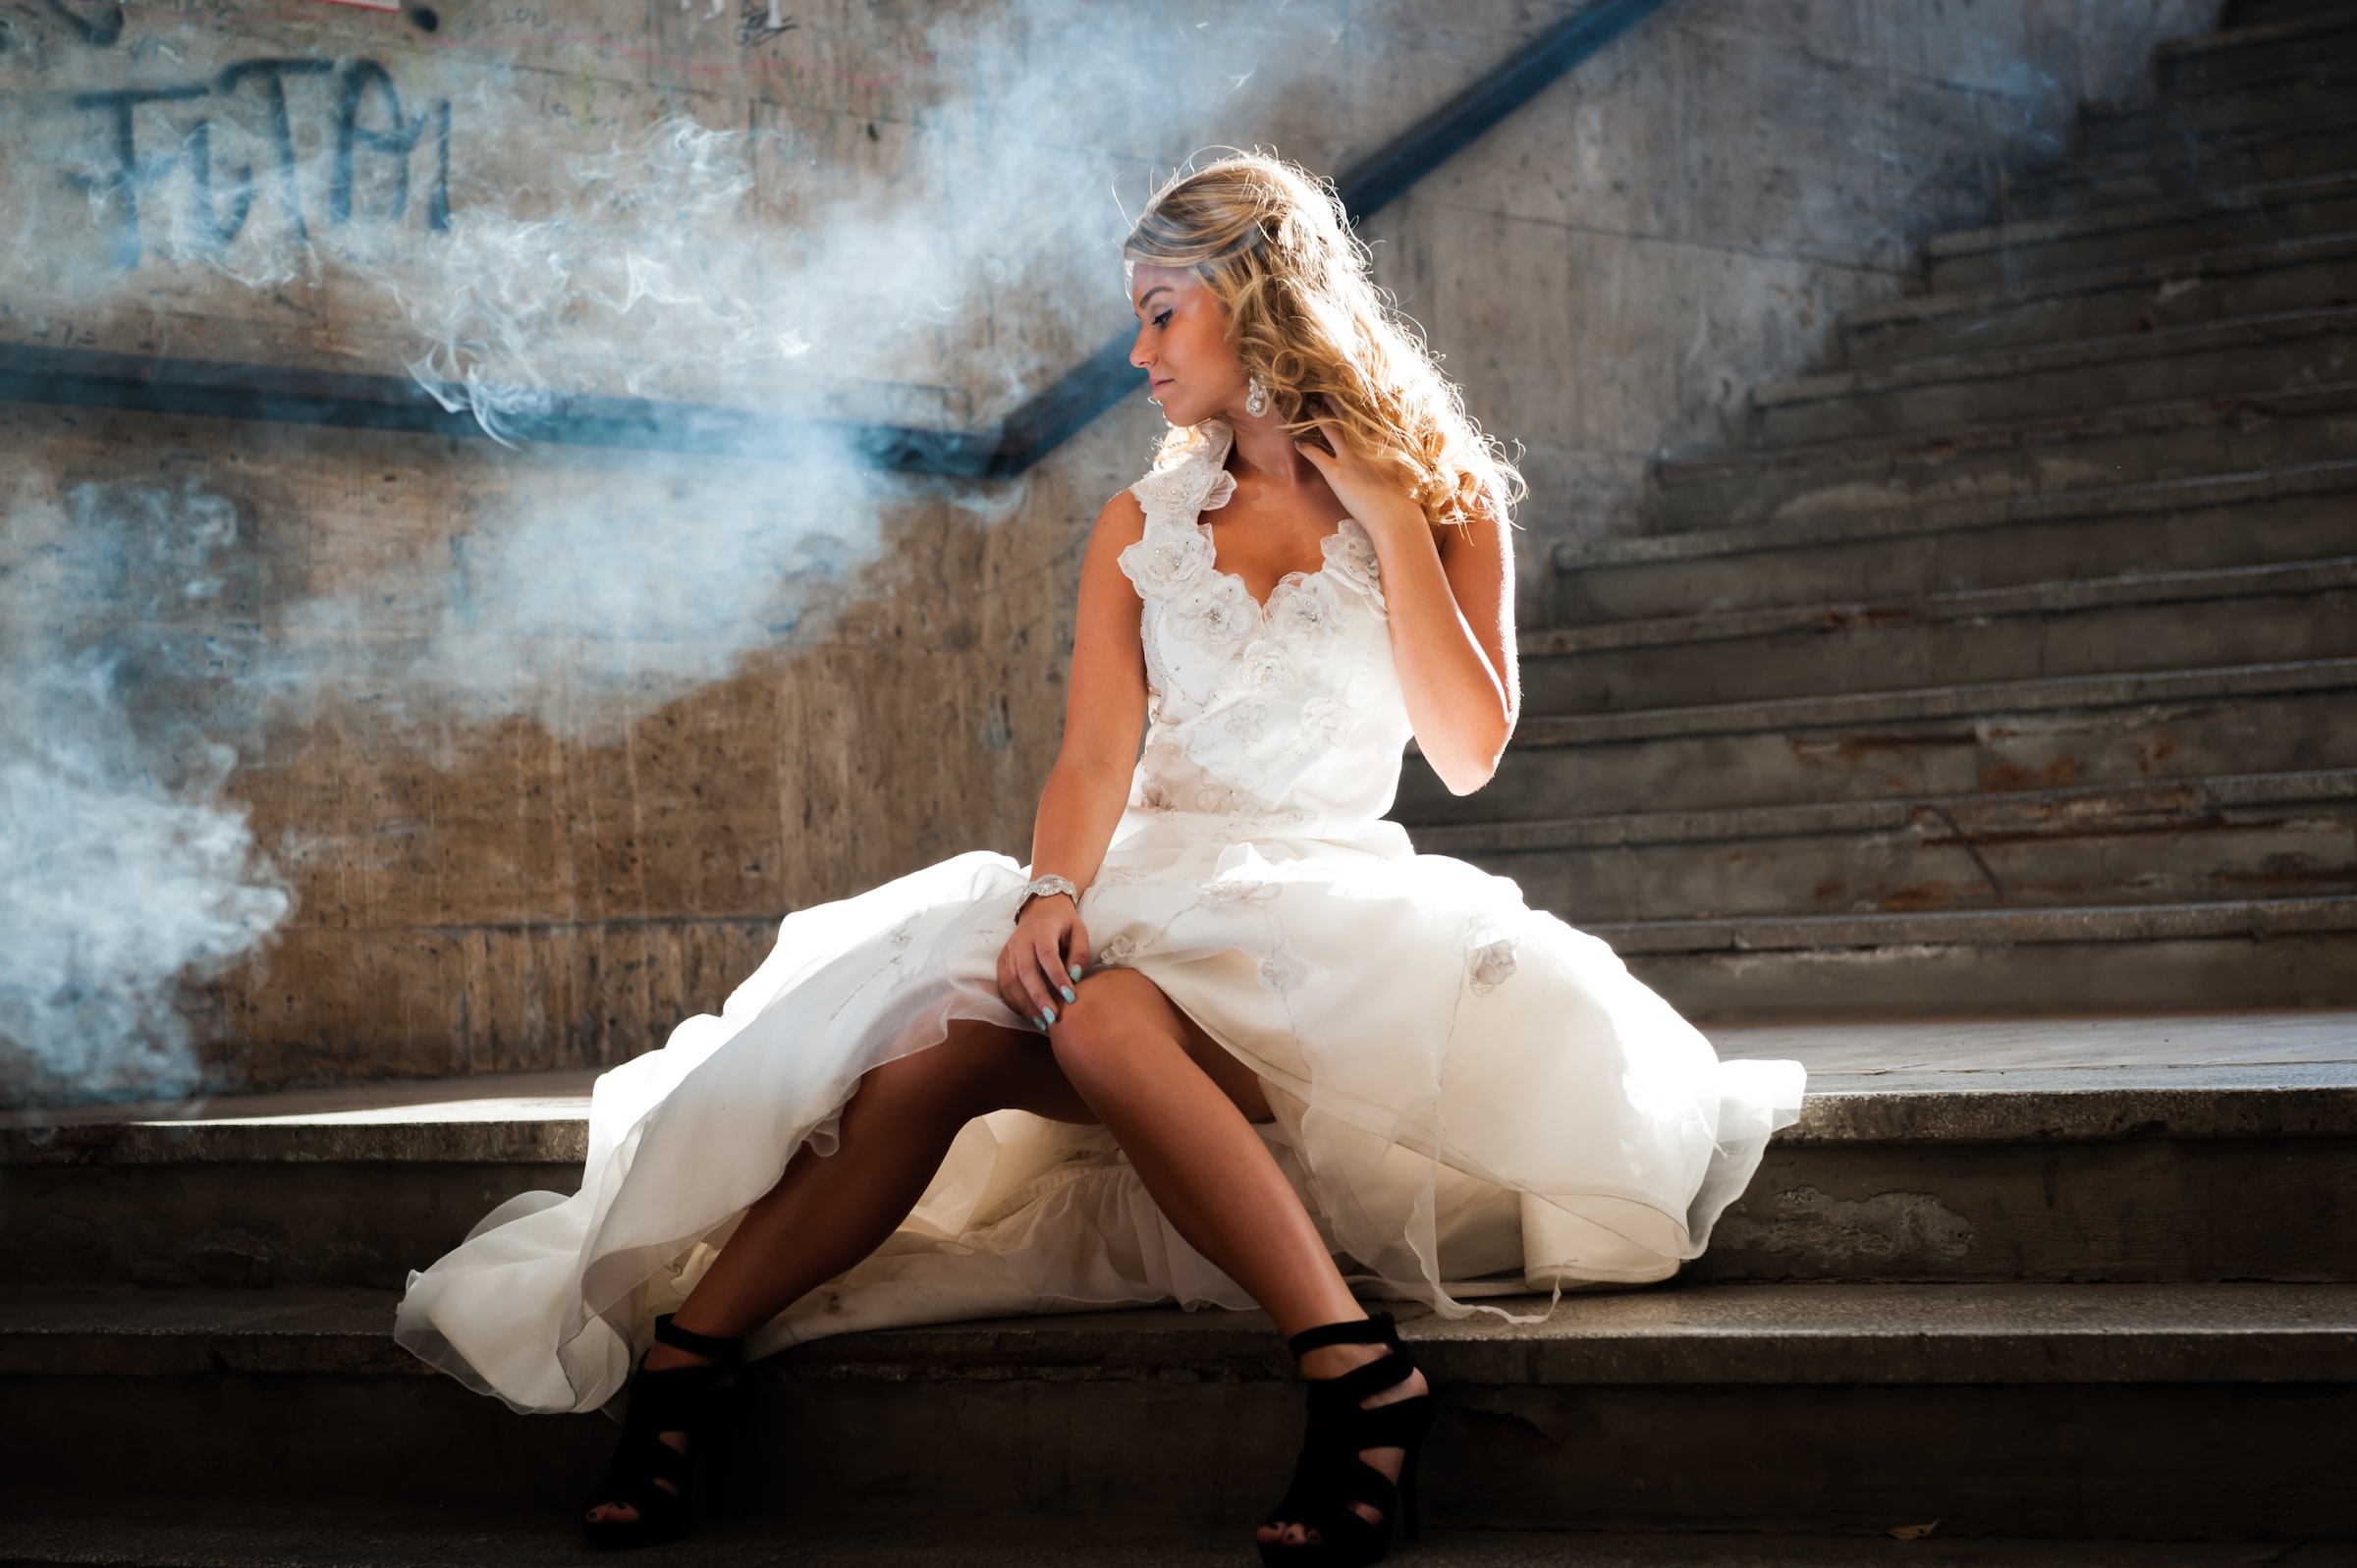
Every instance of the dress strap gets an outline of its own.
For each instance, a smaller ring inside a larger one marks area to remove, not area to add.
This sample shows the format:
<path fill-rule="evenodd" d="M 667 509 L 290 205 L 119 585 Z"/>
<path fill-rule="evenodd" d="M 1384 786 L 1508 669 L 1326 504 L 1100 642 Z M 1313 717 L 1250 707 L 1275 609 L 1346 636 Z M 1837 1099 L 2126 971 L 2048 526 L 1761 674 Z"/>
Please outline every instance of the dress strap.
<path fill-rule="evenodd" d="M 1233 433 L 1224 422 L 1213 420 L 1195 428 L 1187 445 L 1177 458 L 1153 469 L 1129 488 L 1147 514 L 1149 533 L 1162 521 L 1191 524 L 1200 512 L 1225 506 L 1234 493 L 1234 481 L 1224 465 L 1233 442 Z"/>

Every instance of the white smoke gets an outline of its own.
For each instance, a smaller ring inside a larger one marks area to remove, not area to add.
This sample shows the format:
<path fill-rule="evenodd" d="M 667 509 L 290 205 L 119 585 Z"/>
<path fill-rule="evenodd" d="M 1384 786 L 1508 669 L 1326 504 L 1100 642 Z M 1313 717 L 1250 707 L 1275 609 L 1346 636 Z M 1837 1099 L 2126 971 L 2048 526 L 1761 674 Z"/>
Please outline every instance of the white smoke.
<path fill-rule="evenodd" d="M 15 1094 L 127 1097 L 185 1092 L 198 1080 L 191 1030 L 182 1012 L 183 990 L 246 957 L 288 916 L 292 901 L 254 846 L 246 812 L 222 793 L 238 755 L 207 730 L 238 730 L 247 650 L 235 625 L 240 585 L 232 574 L 241 533 L 234 509 L 194 489 L 79 486 L 59 509 L 19 503 L 0 541 L 0 1040 Z"/>
<path fill-rule="evenodd" d="M 333 367 L 404 374 L 510 442 L 561 398 L 635 396 L 716 405 L 780 419 L 777 446 L 740 459 L 536 445 L 451 460 L 502 465 L 439 539 L 351 582 L 278 570 L 302 519 L 256 514 L 235 482 L 79 484 L 25 462 L 0 514 L 0 1096 L 177 1092 L 198 1080 L 186 992 L 257 950 L 293 909 L 237 798 L 238 772 L 279 728 L 351 703 L 431 734 L 521 714 L 569 738 L 595 740 L 807 631 L 808 619 L 878 558 L 888 516 L 923 497 L 1001 516 L 1020 507 L 1022 489 L 884 476 L 854 460 L 833 419 L 983 429 L 1121 327 L 1124 214 L 1195 146 L 1287 139 L 1297 128 L 1339 121 L 1345 6 L 1225 4 L 1202 14 L 1017 0 L 944 13 L 918 35 L 919 74 L 897 115 L 821 124 L 787 113 L 720 129 L 651 99 L 642 123 L 590 133 L 547 101 L 564 83 L 460 52 L 411 58 L 384 72 L 350 58 L 236 77 L 236 29 L 135 10 L 120 46 L 93 50 L 30 12 L 0 38 L 0 90 L 19 88 L 1 131 L 0 207 L 18 220 L 0 252 L 14 325 L 58 342 L 76 322 L 250 318 L 265 361 L 309 341 Z M 143 160 L 127 176 L 108 117 L 58 88 L 171 84 L 190 91 L 131 110 Z M 810 38 L 768 15 L 747 19 L 739 41 L 775 51 Z M 334 103 L 358 81 L 357 138 L 336 144 Z M 319 330 L 290 339 L 276 324 L 289 309 L 313 313 Z"/>

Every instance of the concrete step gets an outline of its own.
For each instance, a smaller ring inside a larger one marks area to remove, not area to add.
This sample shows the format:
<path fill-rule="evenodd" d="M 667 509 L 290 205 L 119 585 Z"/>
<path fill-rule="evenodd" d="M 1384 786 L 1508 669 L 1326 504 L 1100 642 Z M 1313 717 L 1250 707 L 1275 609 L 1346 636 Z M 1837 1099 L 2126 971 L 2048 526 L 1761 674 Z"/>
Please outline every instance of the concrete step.
<path fill-rule="evenodd" d="M 2347 117 L 2351 85 L 2357 74 L 2346 62 L 2332 61 L 2313 70 L 2291 69 L 2270 77 L 2255 77 L 2214 87 L 2186 87 L 2155 103 L 2127 106 L 2086 105 L 2080 113 L 2080 144 L 2083 154 L 2100 157 L 2117 153 L 2150 153 L 2172 143 L 2184 145 L 2222 135 L 2257 137 L 2342 123 Z"/>
<path fill-rule="evenodd" d="M 2357 898 L 2328 896 L 2185 904 L 1644 922 L 1592 928 L 1627 959 L 1631 971 L 1692 1018 L 1705 1021 L 1947 1016 L 1987 1018 L 2156 1009 L 2344 1007 L 2357 1002 Z"/>
<path fill-rule="evenodd" d="M 579 1568 L 585 1550 L 564 1508 L 459 1508 L 346 1501 L 175 1499 L 123 1501 L 70 1498 L 11 1500 L 10 1564 L 47 1568 Z M 634 1551 L 628 1561 L 723 1568 L 1041 1568 L 1104 1564 L 1134 1568 L 1234 1568 L 1248 1521 L 1119 1520 L 1054 1513 L 929 1509 L 920 1505 L 884 1515 L 726 1515 L 709 1519 L 685 1542 Z M 1484 1568 L 1557 1564 L 1590 1541 L 1557 1532 L 1428 1532 L 1416 1547 L 1416 1563 Z M 1862 1568 L 1893 1562 L 1898 1542 L 1778 1537 L 1748 1550 L 1741 1568 Z M 2070 1557 L 2074 1568 L 2247 1568 L 2213 1544 L 2169 1545 L 2098 1546 L 2092 1558 Z M 1734 1561 L 1728 1537 L 1608 1537 L 1616 1561 L 1693 1565 Z M 2052 1543 L 1991 1541 L 1972 1562 L 2054 1568 L 2062 1560 Z"/>
<path fill-rule="evenodd" d="M 2311 7 L 2303 14 L 2228 27 L 2204 34 L 2164 41 L 2155 51 L 2154 65 L 2159 84 L 2164 93 L 2216 88 L 2257 80 L 2273 81 L 2287 73 L 2357 61 L 2357 6 Z"/>
<path fill-rule="evenodd" d="M 2295 310 L 2024 347 L 1916 358 L 1762 384 L 1751 393 L 1752 445 L 1767 449 L 2054 416 L 2084 415 L 2118 406 L 2175 399 L 2258 396 L 2297 386 L 2343 382 L 2357 376 L 2357 305 Z"/>
<path fill-rule="evenodd" d="M 2344 109 L 2293 127 L 2241 134 L 2225 130 L 2196 138 L 2169 138 L 2152 146 L 2103 153 L 2082 150 L 2072 157 L 2008 177 L 2003 205 L 2007 218 L 2032 220 L 2083 213 L 2117 204 L 2147 202 L 2242 188 L 2251 184 L 2328 174 L 2357 168 L 2357 116 Z"/>
<path fill-rule="evenodd" d="M 118 1511 L 70 1501 L 18 1509 L 18 1563 L 146 1568 L 556 1568 L 580 1562 L 580 1547 L 547 1515 L 499 1510 L 398 1509 L 369 1504 L 150 1505 Z M 1124 1522 L 1115 1530 L 1088 1516 L 949 1513 L 919 1508 L 885 1517 L 815 1520 L 790 1530 L 771 1519 L 721 1519 L 679 1546 L 647 1549 L 631 1560 L 708 1564 L 712 1568 L 1013 1568 L 1095 1564 L 1133 1568 L 1235 1568 L 1237 1523 Z M 1411 1557 L 1422 1568 L 1554 1568 L 1570 1561 L 1621 1568 L 1900 1568 L 1912 1543 L 1882 1537 L 1636 1534 L 1427 1530 Z M 2283 1543 L 2047 1541 L 1984 1539 L 1944 1544 L 1943 1560 L 1967 1568 L 2256 1568 L 2293 1561 Z M 2298 1556 L 2299 1568 L 2339 1568 L 2328 1542 Z"/>
<path fill-rule="evenodd" d="M 112 1568 L 577 1568 L 582 1551 L 565 1520 L 552 1513 L 297 1502 L 102 1504 L 70 1499 L 22 1502 L 11 1510 L 12 1562 L 42 1565 L 108 1565 Z M 717 1519 L 685 1543 L 634 1553 L 632 1561 L 724 1568 L 1232 1568 L 1239 1561 L 1235 1519 L 1207 1523 L 1126 1520 L 1114 1530 L 1095 1517 L 1029 1513 L 947 1512 L 919 1507 L 883 1515 L 796 1519 L 791 1526 L 759 1516 Z M 1884 1534 L 1863 1537 L 1589 1533 L 1427 1530 L 1410 1559 L 1421 1568 L 1559 1568 L 1567 1561 L 1608 1568 L 1920 1568 L 1921 1546 Z M 2303 1551 L 2281 1543 L 2054 1541 L 1987 1539 L 1936 1542 L 1942 1563 L 1965 1568 L 2342 1568 L 2330 1542 Z"/>
<path fill-rule="evenodd" d="M 1920 800 L 1849 802 L 1708 812 L 1656 812 L 1422 830 L 1419 849 L 1464 858 L 1517 882 L 1527 898 L 1578 927 L 1667 918 L 1701 919 L 2233 901 L 2255 898 L 2357 895 L 2357 770 L 2328 770 Z"/>
<path fill-rule="evenodd" d="M 1544 1321 L 1404 1322 L 1442 1403 L 1424 1471 L 1426 1512 L 1440 1527 L 1876 1531 L 1937 1519 L 1953 1534 L 2292 1538 L 2338 1528 L 2357 1505 L 2357 1286 L 2243 1285 L 1708 1285 L 1507 1306 Z M 1282 1484 L 1297 1439 L 1299 1396 L 1279 1337 L 1258 1313 L 1146 1311 L 969 1324 L 830 1338 L 752 1368 L 730 1446 L 725 1490 L 735 1508 L 789 1518 L 931 1506 L 1225 1523 L 1254 1519 Z M 14 1419 L 44 1434 L 11 1458 L 0 1490 L 51 1500 L 99 1488 L 134 1495 L 428 1498 L 446 1504 L 568 1506 L 581 1495 L 613 1429 L 594 1418 L 522 1417 L 386 1359 L 391 1299 L 299 1293 L 267 1312 L 192 1292 L 48 1292 L 0 1302 L 0 1376 Z"/>
<path fill-rule="evenodd" d="M 1522 639 L 1523 712 L 1527 715 L 1616 712 L 1695 704 L 2134 670 L 2159 658 L 2180 665 L 2235 665 L 2357 656 L 2357 554 L 2326 561 L 2071 580 L 1877 601 L 1793 606 L 1612 622 L 1527 633 Z"/>
<path fill-rule="evenodd" d="M 2222 471 L 2119 484 L 1967 499 L 1888 500 L 1863 478 L 1861 509 L 1827 507 L 1734 526 L 1558 546 L 1553 558 L 1557 626 L 1833 602 L 1866 602 L 2083 577 L 2109 578 L 2148 568 L 2194 570 L 2331 558 L 2357 551 L 2357 460 L 2257 471 Z"/>
<path fill-rule="evenodd" d="M 0 1129 L 0 1162 L 8 1201 L 0 1206 L 0 1286 L 63 1283 L 255 1291 L 297 1287 L 394 1287 L 461 1241 L 490 1209 L 524 1191 L 576 1192 L 587 1150 L 586 1073 L 560 1077 L 558 1094 L 538 1076 L 438 1085 L 439 1104 L 374 1085 L 324 1103 L 333 1108 L 358 1099 L 361 1108 L 304 1108 L 304 1096 L 256 1096 L 204 1108 L 203 1120 L 167 1107 L 90 1111 L 79 1117 L 27 1110 Z"/>
<path fill-rule="evenodd" d="M 1928 243 L 1922 255 L 1926 286 L 1933 293 L 2008 288 L 2022 290 L 2044 280 L 2218 250 L 2357 230 L 2357 174 L 2345 171 L 2142 204 L 2114 204 L 2065 216 L 2009 222 L 1941 235 Z"/>
<path fill-rule="evenodd" d="M 1799 1058 L 1813 1074 L 1800 1123 L 1778 1136 L 1768 1175 L 1741 1201 L 1702 1270 L 1713 1279 L 2357 1280 L 2357 1205 L 2325 1213 L 2251 1183 L 2252 1140 L 2268 1140 L 2274 1170 L 2310 1193 L 2343 1188 L 2300 1173 L 2357 1154 L 2357 1015 L 2326 1013 L 1987 1025 L 1812 1025 L 1804 1031 L 1714 1029 L 1714 1044 L 1729 1058 Z M 301 1111 L 301 1096 L 255 1096 L 197 1121 L 106 1121 L 88 1107 L 0 1132 L 0 1173 L 12 1198 L 0 1215 L 0 1294 L 95 1303 L 82 1326 L 115 1333 L 105 1313 L 203 1307 L 210 1317 L 140 1319 L 240 1336 L 217 1356 L 223 1367 L 293 1375 L 325 1364 L 253 1358 L 252 1347 L 327 1347 L 345 1358 L 387 1352 L 351 1314 L 457 1243 L 480 1217 L 402 1211 L 423 1168 L 470 1171 L 486 1191 L 575 1190 L 585 1146 L 586 1075 L 573 1074 L 565 1097 L 500 1079 L 435 1084 L 436 1101 L 387 1107 L 388 1086 L 363 1086 Z M 380 1252 L 325 1246 L 299 1189 L 315 1184 L 340 1190 Z M 226 1247 L 241 1253 L 247 1289 L 219 1289 L 213 1260 Z M 126 1339 L 119 1353 L 199 1354 L 181 1344 Z M 1930 1194 L 1898 1205 L 1885 1225 L 1874 1193 Z M 2051 1171 L 2067 1145 L 2076 1178 L 2057 1187 Z M 2128 1161 L 2126 1183 L 2098 1179 L 2110 1161 Z M 378 1375 L 409 1371 L 400 1358 L 364 1363 Z M 162 1360 L 133 1370 L 159 1377 L 187 1364 Z M 2155 1212 L 2204 1219 L 2154 1225 Z M 574 1162 L 551 1170 L 548 1158 L 570 1148 Z"/>
<path fill-rule="evenodd" d="M 1743 451 L 1660 465 L 1653 475 L 1647 517 L 1659 533 L 1716 529 L 1950 502 L 2092 495 L 2131 479 L 2137 483 L 2234 475 L 2346 460 L 2357 447 L 2357 380 L 2244 397 L 2165 399 L 2086 412 L 1758 452 Z"/>
<path fill-rule="evenodd" d="M 2349 0 L 2228 0 L 2219 21 L 2220 27 L 2239 28 L 2313 18 L 2330 14 L 2337 14 L 2349 9 Z"/>
<path fill-rule="evenodd" d="M 1960 795 L 2255 772 L 2301 772 L 2357 766 L 2357 658 L 2309 662 L 2019 680 L 1524 720 L 1491 784 L 1474 796 L 1451 796 L 1418 759 L 1403 777 L 1397 816 L 1411 828 L 1608 814 Z"/>
<path fill-rule="evenodd" d="M 2270 313 L 2357 302 L 2357 230 L 2255 242 L 2188 254 L 2174 254 L 2078 272 L 2053 273 L 1932 295 L 1911 296 L 1846 312 L 1839 323 L 1841 363 L 1850 368 L 1935 354 L 2028 346 Z"/>

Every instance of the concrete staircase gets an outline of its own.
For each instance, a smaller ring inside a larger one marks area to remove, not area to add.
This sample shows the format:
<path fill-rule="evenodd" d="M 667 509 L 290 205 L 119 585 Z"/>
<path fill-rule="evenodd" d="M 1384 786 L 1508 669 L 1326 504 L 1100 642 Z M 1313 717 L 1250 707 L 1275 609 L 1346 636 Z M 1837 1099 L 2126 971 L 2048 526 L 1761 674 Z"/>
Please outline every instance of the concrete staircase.
<path fill-rule="evenodd" d="M 1414 769 L 1398 810 L 1424 848 L 1479 861 L 1615 947 L 1690 1013 L 1741 1018 L 2343 1004 L 2357 999 L 2357 6 L 2342 0 L 2243 0 L 2218 33 L 2163 46 L 2155 106 L 2086 111 L 2078 158 L 2015 182 L 2004 223 L 1932 241 L 1913 296 L 1846 315 L 1820 372 L 1754 390 L 1741 450 L 1662 466 L 1650 501 L 1651 534 L 1558 552 L 1555 625 L 1525 636 L 1526 720 L 1493 786 L 1461 801 Z"/>
<path fill-rule="evenodd" d="M 2357 1013 L 2123 1023 L 1871 1026 L 1721 1032 L 1729 1054 L 1804 1054 L 1817 1070 L 1812 1098 L 1700 1264 L 1672 1287 L 1505 1304 L 1532 1323 L 1408 1321 L 1442 1391 L 1445 1414 L 1428 1469 L 1428 1512 L 1443 1530 L 1879 1532 L 1939 1519 L 1952 1536 L 2301 1540 L 2357 1530 Z M 219 1104 L 202 1119 L 0 1129 L 0 1405 L 20 1434 L 0 1475 L 6 1514 L 102 1548 L 21 1561 L 162 1562 L 151 1534 L 108 1537 L 118 1505 L 165 1500 L 268 1521 L 325 1500 L 523 1511 L 518 1530 L 558 1535 L 613 1437 L 602 1418 L 520 1417 L 412 1362 L 387 1338 L 398 1286 L 507 1195 L 578 1182 L 584 1084 L 471 1082 L 443 1105 Z M 1287 1470 L 1299 1400 L 1277 1335 L 1259 1315 L 1145 1310 L 843 1336 L 757 1367 L 719 1490 L 739 1531 L 805 1536 L 946 1509 L 945 1542 L 1025 1518 L 1103 1514 L 1156 1541 L 1253 1517 Z"/>
<path fill-rule="evenodd" d="M 2357 3 L 2243 0 L 2220 33 L 2164 49 L 2158 108 L 2089 111 L 2079 158 L 2017 183 L 2005 225 L 1934 243 L 1918 296 L 1845 319 L 1836 366 L 1758 393 L 1745 450 L 1663 469 L 1651 536 L 1562 556 L 1556 623 L 1528 643 L 1529 717 L 1496 786 L 1465 802 L 1412 779 L 1400 811 L 1425 846 L 1485 861 L 1617 947 L 1695 1012 L 1775 1017 L 2233 1008 L 2202 1017 L 1716 1028 L 1727 1054 L 1807 1059 L 1813 1095 L 1703 1259 L 1671 1287 L 1506 1304 L 1531 1322 L 1409 1320 L 1444 1403 L 1426 1479 L 1432 1563 L 1561 1561 L 1560 1530 L 1657 1532 L 1579 1544 L 1598 1562 L 1833 1565 L 1923 1558 L 2048 1565 L 2340 1562 L 2339 1548 L 2101 1546 L 2088 1539 L 2305 1541 L 2357 1535 L 2357 1013 L 2288 1010 L 2357 1000 Z M 0 1125 L 0 1562 L 453 1564 L 576 1560 L 569 1515 L 613 1441 L 601 1417 L 520 1417 L 414 1364 L 387 1338 L 398 1288 L 506 1196 L 578 1182 L 585 1081 L 472 1081 L 136 1115 Z M 1289 1464 L 1299 1400 L 1275 1332 L 1256 1314 L 1091 1314 L 835 1338 L 755 1368 L 720 1477 L 718 1528 L 663 1561 L 1226 1562 Z M 2067 1548 L 1890 1541 L 1887 1531 L 1936 1524 L 1939 1536 L 2077 1538 Z"/>

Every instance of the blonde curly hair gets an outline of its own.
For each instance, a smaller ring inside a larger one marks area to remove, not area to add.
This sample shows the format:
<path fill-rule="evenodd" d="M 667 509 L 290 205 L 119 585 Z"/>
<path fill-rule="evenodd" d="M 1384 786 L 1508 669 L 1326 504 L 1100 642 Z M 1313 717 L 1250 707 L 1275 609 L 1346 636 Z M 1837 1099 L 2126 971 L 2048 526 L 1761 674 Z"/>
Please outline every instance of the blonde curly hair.
<path fill-rule="evenodd" d="M 1224 305 L 1238 359 L 1270 391 L 1272 410 L 1290 433 L 1304 436 L 1328 418 L 1361 457 L 1394 472 L 1433 524 L 1463 523 L 1478 515 L 1506 519 L 1526 489 L 1512 461 L 1464 410 L 1458 388 L 1443 376 L 1420 331 L 1371 280 L 1369 253 L 1351 233 L 1333 186 L 1289 162 L 1258 152 L 1231 155 L 1175 175 L 1154 193 L 1123 246 L 1124 262 L 1189 269 Z M 1192 444 L 1193 431 L 1174 428 L 1163 441 L 1165 461 Z"/>

